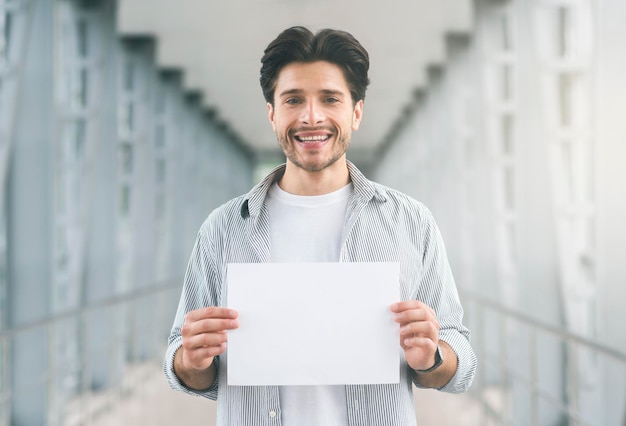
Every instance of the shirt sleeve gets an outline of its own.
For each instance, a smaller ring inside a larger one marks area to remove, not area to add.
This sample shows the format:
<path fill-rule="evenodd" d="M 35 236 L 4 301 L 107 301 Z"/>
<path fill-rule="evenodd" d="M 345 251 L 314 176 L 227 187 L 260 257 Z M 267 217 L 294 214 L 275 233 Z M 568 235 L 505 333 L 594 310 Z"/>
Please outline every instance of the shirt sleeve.
<path fill-rule="evenodd" d="M 204 391 L 198 391 L 188 388 L 176 375 L 174 371 L 174 357 L 176 352 L 182 345 L 182 338 L 181 331 L 186 313 L 193 310 L 209 306 L 218 306 L 220 297 L 214 265 L 215 256 L 212 255 L 212 251 L 206 233 L 206 221 L 196 239 L 186 271 L 183 283 L 183 287 L 174 321 L 168 341 L 164 362 L 164 371 L 171 388 L 191 394 L 216 400 L 219 380 L 219 357 L 215 357 L 217 375 L 213 384 L 210 388 Z"/>
<path fill-rule="evenodd" d="M 470 344 L 470 331 L 463 324 L 463 309 L 461 305 L 453 275 L 447 257 L 443 239 L 431 213 L 428 211 L 425 220 L 424 234 L 423 238 L 422 279 L 417 294 L 417 298 L 429 306 L 435 311 L 440 324 L 439 339 L 449 344 L 458 357 L 458 364 L 456 373 L 447 384 L 439 390 L 451 393 L 460 393 L 465 391 L 471 386 L 477 365 L 476 356 Z M 416 383 L 417 373 L 413 372 L 413 381 L 418 387 L 422 387 Z"/>

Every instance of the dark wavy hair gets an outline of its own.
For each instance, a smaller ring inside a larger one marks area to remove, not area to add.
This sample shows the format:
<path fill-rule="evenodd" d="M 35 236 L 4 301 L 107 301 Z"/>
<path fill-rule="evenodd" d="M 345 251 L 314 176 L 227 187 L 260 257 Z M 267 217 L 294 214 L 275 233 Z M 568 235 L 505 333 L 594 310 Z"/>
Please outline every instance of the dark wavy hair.
<path fill-rule="evenodd" d="M 343 70 L 354 104 L 360 100 L 364 99 L 366 90 L 369 83 L 368 73 L 369 67 L 369 55 L 363 46 L 350 34 L 344 31 L 329 29 L 323 29 L 314 34 L 307 28 L 300 26 L 295 26 L 285 30 L 274 40 L 268 45 L 261 60 L 260 82 L 264 97 L 267 102 L 274 106 L 274 93 L 278 76 L 283 67 L 293 62 L 308 63 L 319 61 L 326 61 L 337 65 Z"/>

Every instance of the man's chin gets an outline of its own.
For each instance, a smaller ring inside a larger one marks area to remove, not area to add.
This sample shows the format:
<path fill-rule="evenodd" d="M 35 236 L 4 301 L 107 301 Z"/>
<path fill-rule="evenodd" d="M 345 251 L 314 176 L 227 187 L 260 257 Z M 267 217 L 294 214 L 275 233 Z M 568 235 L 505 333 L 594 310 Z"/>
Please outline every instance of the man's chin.
<path fill-rule="evenodd" d="M 295 166 L 300 169 L 307 172 L 316 173 L 323 171 L 334 165 L 338 161 L 345 156 L 342 153 L 342 155 L 325 160 L 319 161 L 302 161 L 301 159 L 288 156 L 288 160 Z"/>

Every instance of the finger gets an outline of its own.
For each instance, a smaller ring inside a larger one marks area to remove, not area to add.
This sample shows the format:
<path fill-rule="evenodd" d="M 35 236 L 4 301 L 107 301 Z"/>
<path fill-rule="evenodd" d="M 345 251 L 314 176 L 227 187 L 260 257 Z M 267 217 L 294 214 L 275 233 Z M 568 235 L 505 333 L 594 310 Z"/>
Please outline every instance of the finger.
<path fill-rule="evenodd" d="M 207 347 L 202 350 L 199 351 L 200 354 L 206 358 L 208 358 L 218 356 L 225 352 L 227 344 L 225 342 L 217 346 L 211 346 Z"/>
<path fill-rule="evenodd" d="M 394 321 L 398 322 L 401 326 L 407 324 L 411 322 L 420 321 L 432 321 L 437 322 L 436 314 L 433 310 L 427 307 L 420 308 L 407 310 L 394 314 Z"/>
<path fill-rule="evenodd" d="M 239 322 L 235 319 L 205 319 L 193 322 L 185 323 L 181 331 L 181 334 L 188 337 L 208 333 L 217 333 L 235 329 L 239 327 Z"/>
<path fill-rule="evenodd" d="M 439 326 L 437 323 L 426 321 L 421 322 L 413 322 L 406 325 L 400 328 L 400 335 L 401 339 L 412 337 L 426 337 L 431 339 L 435 339 L 439 333 Z"/>
<path fill-rule="evenodd" d="M 186 314 L 185 320 L 191 322 L 197 321 L 205 319 L 212 318 L 234 319 L 238 317 L 238 314 L 236 310 L 228 308 L 212 306 L 213 307 L 206 307 L 191 311 Z"/>
<path fill-rule="evenodd" d="M 390 310 L 395 313 L 398 313 L 406 310 L 413 309 L 417 309 L 422 308 L 428 306 L 422 302 L 418 300 L 408 300 L 406 301 L 402 301 L 395 303 L 390 306 Z"/>
<path fill-rule="evenodd" d="M 188 363 L 198 369 L 203 369 L 209 366 L 215 356 L 221 355 L 225 351 L 226 347 L 226 342 L 218 346 L 203 347 L 190 350 L 184 349 L 184 357 L 187 359 Z"/>
<path fill-rule="evenodd" d="M 207 333 L 195 335 L 187 336 L 183 336 L 183 341 L 182 343 L 185 349 L 190 351 L 202 348 L 219 346 L 227 342 L 227 334 L 223 332 L 216 333 Z"/>
<path fill-rule="evenodd" d="M 401 340 L 401 346 L 405 349 L 418 348 L 423 350 L 428 353 L 435 351 L 437 346 L 438 340 L 435 340 L 424 337 L 409 337 Z"/>
<path fill-rule="evenodd" d="M 223 319 L 211 318 L 194 322 L 189 326 L 192 326 L 194 330 L 198 330 L 198 333 L 209 332 L 218 332 L 236 329 L 239 327 L 239 321 L 236 319 Z"/>

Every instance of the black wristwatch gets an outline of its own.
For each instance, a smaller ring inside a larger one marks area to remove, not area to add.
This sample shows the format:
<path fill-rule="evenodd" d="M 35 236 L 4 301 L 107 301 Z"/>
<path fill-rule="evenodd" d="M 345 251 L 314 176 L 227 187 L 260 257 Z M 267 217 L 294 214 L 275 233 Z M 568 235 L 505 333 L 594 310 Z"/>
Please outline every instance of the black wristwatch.
<path fill-rule="evenodd" d="M 441 349 L 439 344 L 435 353 L 435 362 L 433 366 L 427 369 L 423 370 L 415 370 L 419 373 L 429 373 L 435 370 L 440 366 L 443 364 L 443 358 Z"/>

